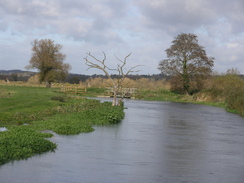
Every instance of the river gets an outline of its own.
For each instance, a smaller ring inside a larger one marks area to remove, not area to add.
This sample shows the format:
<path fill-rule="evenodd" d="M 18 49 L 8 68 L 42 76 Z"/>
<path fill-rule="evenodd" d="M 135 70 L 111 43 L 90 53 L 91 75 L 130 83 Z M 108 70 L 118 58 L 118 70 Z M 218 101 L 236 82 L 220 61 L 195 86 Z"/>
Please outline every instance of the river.
<path fill-rule="evenodd" d="M 35 156 L 26 160 L 16 161 L 0 166 L 0 183 L 244 183 L 244 119 L 237 115 L 226 112 L 224 109 L 209 106 L 185 103 L 143 101 L 137 100 L 126 100 L 125 103 L 125 119 L 120 123 L 115 125 L 95 127 L 95 131 L 91 133 L 84 133 L 77 135 L 68 136 L 60 135 L 55 135 L 51 140 L 58 144 L 58 149 L 54 152 Z"/>

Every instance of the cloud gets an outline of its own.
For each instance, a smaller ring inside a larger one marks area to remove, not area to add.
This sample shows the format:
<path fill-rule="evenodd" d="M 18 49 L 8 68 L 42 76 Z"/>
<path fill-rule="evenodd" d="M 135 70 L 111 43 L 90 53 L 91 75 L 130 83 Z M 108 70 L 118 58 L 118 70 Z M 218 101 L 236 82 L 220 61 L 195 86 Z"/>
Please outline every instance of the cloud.
<path fill-rule="evenodd" d="M 243 74 L 244 63 L 243 65 L 244 51 L 243 53 L 244 47 L 244 39 L 234 39 L 236 40 L 231 40 L 231 41 L 225 44 L 223 44 L 215 48 L 215 52 L 219 53 L 221 53 L 217 55 L 216 66 L 222 70 L 220 71 L 225 71 L 227 70 L 226 66 L 228 65 L 229 67 L 227 68 L 236 68 L 242 71 Z"/>
<path fill-rule="evenodd" d="M 142 0 L 140 1 L 135 1 L 136 5 L 140 7 L 141 14 L 144 15 L 142 23 L 149 28 L 156 29 L 160 29 L 165 31 L 169 34 L 174 35 L 181 32 L 191 32 L 195 29 L 202 25 L 211 24 L 216 18 L 216 14 L 206 1 L 196 0 L 185 0 L 187 1 L 177 0 L 170 1 L 164 0 L 154 0 L 152 1 Z"/>
<path fill-rule="evenodd" d="M 92 0 L 88 1 L 82 0 L 18 0 L 12 1 L 4 0 L 0 0 L 0 48 L 5 51 L 0 56 L 1 68 L 11 68 L 17 62 L 16 66 L 24 68 L 28 63 L 31 52 L 31 41 L 35 39 L 49 38 L 64 46 L 64 51 L 67 56 L 66 62 L 72 65 L 72 72 L 79 73 L 86 73 L 97 72 L 95 70 L 87 72 L 82 60 L 86 52 L 91 52 L 99 56 L 103 50 L 108 54 L 108 60 L 109 64 L 114 64 L 115 55 L 121 58 L 132 52 L 132 54 L 128 61 L 128 66 L 141 65 L 145 65 L 140 73 L 153 74 L 161 72 L 157 69 L 160 60 L 166 58 L 165 51 L 171 45 L 171 41 L 180 33 L 194 33 L 198 35 L 199 40 L 199 44 L 203 45 L 207 51 L 208 55 L 216 57 L 215 66 L 215 70 L 224 71 L 232 67 L 238 67 L 244 74 L 244 68 L 242 64 L 244 39 L 244 0 L 235 0 L 231 1 L 227 0 L 152 0 Z M 13 52 L 17 52 L 20 56 L 9 54 Z"/>

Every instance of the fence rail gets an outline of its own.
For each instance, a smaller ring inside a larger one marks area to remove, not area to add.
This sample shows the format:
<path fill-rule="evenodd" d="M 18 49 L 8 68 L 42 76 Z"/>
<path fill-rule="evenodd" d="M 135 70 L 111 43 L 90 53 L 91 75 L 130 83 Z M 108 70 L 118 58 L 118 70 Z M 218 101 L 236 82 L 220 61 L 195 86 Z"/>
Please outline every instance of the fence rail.
<path fill-rule="evenodd" d="M 74 94 L 86 94 L 87 91 L 86 88 L 82 88 L 77 86 L 76 87 L 72 86 L 61 86 L 60 88 L 62 92 Z"/>
<path fill-rule="evenodd" d="M 134 97 L 135 97 L 137 92 L 136 93 L 137 88 L 121 88 L 118 93 L 117 97 L 129 98 Z M 107 92 L 112 98 L 113 94 L 113 88 L 111 87 L 107 87 Z"/>

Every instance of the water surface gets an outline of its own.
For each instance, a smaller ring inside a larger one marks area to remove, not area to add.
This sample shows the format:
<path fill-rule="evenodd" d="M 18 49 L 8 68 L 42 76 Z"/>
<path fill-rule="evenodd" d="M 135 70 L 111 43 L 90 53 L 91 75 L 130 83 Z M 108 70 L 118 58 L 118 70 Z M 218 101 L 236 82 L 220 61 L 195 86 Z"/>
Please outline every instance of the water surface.
<path fill-rule="evenodd" d="M 140 101 L 127 100 L 124 105 L 129 108 L 125 110 L 126 114 L 125 118 L 120 124 L 100 127 L 96 127 L 94 132 L 71 136 L 55 135 L 51 140 L 58 144 L 58 149 L 53 153 L 48 153 L 32 157 L 27 160 L 16 161 L 0 167 L 0 183 L 7 183 L 102 183 L 147 183 L 151 182 L 156 183 L 220 183 L 244 183 L 244 119 L 237 115 L 229 113 L 220 108 L 201 105 L 181 103 Z"/>

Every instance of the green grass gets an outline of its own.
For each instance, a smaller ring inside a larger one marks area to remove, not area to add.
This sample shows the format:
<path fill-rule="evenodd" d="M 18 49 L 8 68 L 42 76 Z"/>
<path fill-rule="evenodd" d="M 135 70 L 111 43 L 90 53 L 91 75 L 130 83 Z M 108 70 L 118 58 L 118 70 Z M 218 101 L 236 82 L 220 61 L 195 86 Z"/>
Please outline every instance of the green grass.
<path fill-rule="evenodd" d="M 144 90 L 138 90 L 137 93 L 137 98 L 140 99 L 148 100 L 165 101 L 173 101 L 182 102 L 186 101 L 183 97 L 182 95 L 176 94 L 171 92 L 171 91 L 163 89 L 160 89 L 156 91 Z"/>
<path fill-rule="evenodd" d="M 90 97 L 100 96 L 108 94 L 107 93 L 107 89 L 105 88 L 87 88 L 87 91 L 85 96 Z"/>
<path fill-rule="evenodd" d="M 53 137 L 51 133 L 41 133 L 42 131 L 49 130 L 61 135 L 73 135 L 85 132 L 90 132 L 94 130 L 93 125 L 101 125 L 117 123 L 124 117 L 123 107 L 112 107 L 111 103 L 107 102 L 102 103 L 96 100 L 90 100 L 75 96 L 69 96 L 52 89 L 42 88 L 0 86 L 0 126 L 6 127 L 9 131 L 0 132 L 0 165 L 10 161 L 27 158 L 37 154 L 55 150 L 56 145 L 45 138 Z"/>
<path fill-rule="evenodd" d="M 51 97 L 56 96 L 62 94 L 55 93 L 51 90 L 49 90 L 45 88 L 23 87 L 16 87 L 10 86 L 8 87 L 4 86 L 0 86 L 0 92 L 3 91 L 8 91 L 8 93 L 11 93 L 11 96 L 7 98 L 0 98 L 0 126 L 11 125 L 15 124 L 27 123 L 34 120 L 35 119 L 37 120 L 42 118 L 40 117 L 51 115 L 49 109 L 51 109 L 55 106 L 59 105 L 61 103 L 52 99 L 51 101 Z"/>

